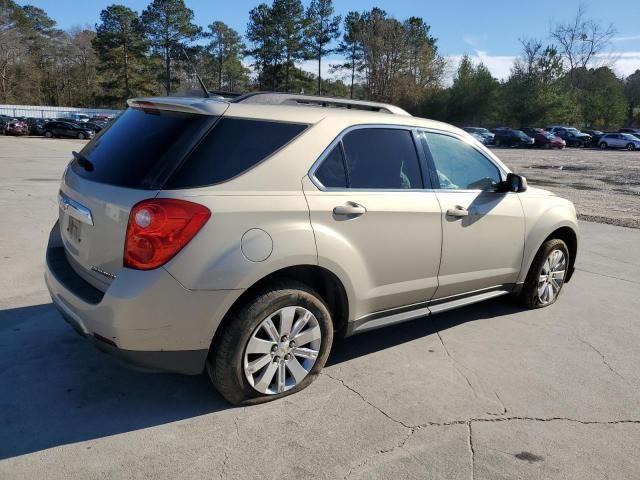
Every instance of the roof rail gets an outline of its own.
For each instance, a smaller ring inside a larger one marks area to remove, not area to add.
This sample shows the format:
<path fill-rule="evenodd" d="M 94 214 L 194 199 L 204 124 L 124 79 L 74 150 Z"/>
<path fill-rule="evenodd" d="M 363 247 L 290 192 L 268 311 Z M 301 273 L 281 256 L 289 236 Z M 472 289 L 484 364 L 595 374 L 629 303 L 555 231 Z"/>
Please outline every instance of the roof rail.
<path fill-rule="evenodd" d="M 375 102 L 327 97 L 284 93 L 272 92 L 253 92 L 235 98 L 229 101 L 236 103 L 258 104 L 273 105 L 290 105 L 353 109 L 366 111 L 388 113 L 398 115 L 412 116 L 401 108 L 393 105 Z"/>

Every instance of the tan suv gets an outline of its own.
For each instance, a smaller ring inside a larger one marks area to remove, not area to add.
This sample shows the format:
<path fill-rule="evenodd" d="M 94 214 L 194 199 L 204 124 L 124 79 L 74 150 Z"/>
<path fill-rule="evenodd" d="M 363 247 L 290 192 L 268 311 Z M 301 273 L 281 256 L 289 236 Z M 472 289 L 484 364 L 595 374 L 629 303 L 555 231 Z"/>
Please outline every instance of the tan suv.
<path fill-rule="evenodd" d="M 429 315 L 509 293 L 519 294 L 527 307 L 550 306 L 573 271 L 577 247 L 577 222 L 573 204 L 546 191 L 527 187 L 525 179 L 513 174 L 486 148 L 463 131 L 449 125 L 414 117 L 391 105 L 276 94 L 253 94 L 230 101 L 188 98 L 152 98 L 129 100 L 129 109 L 76 154 L 64 173 L 59 192 L 60 216 L 49 237 L 45 278 L 54 303 L 68 322 L 100 348 L 138 367 L 199 375 L 205 368 L 214 385 L 229 401 L 238 404 L 278 398 L 306 387 L 325 364 L 334 338 L 412 320 L 429 321 Z"/>

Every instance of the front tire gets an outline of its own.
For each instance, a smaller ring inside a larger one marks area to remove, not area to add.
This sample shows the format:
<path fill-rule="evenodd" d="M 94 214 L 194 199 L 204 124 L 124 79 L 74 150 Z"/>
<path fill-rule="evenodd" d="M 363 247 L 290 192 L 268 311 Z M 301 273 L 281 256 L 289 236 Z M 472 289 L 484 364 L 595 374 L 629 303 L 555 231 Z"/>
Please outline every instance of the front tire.
<path fill-rule="evenodd" d="M 634 144 L 630 143 L 629 143 L 626 148 L 629 151 L 634 151 L 636 148 Z"/>
<path fill-rule="evenodd" d="M 53 136 L 52 132 L 48 131 L 45 132 L 45 137 L 50 139 L 54 137 Z"/>
<path fill-rule="evenodd" d="M 559 239 L 552 239 L 545 242 L 540 248 L 533 261 L 527 276 L 521 295 L 522 302 L 528 308 L 543 308 L 555 303 L 564 284 L 569 265 L 569 252 L 566 243 Z"/>
<path fill-rule="evenodd" d="M 304 389 L 315 379 L 327 360 L 333 340 L 333 325 L 329 311 L 317 293 L 302 283 L 291 280 L 282 282 L 258 293 L 233 312 L 220 336 L 213 344 L 208 357 L 206 367 L 209 378 L 218 391 L 231 403 L 237 405 L 255 404 L 278 399 Z"/>
<path fill-rule="evenodd" d="M 79 133 L 78 132 L 77 137 L 80 140 L 84 140 L 85 138 L 85 134 L 83 133 Z"/>

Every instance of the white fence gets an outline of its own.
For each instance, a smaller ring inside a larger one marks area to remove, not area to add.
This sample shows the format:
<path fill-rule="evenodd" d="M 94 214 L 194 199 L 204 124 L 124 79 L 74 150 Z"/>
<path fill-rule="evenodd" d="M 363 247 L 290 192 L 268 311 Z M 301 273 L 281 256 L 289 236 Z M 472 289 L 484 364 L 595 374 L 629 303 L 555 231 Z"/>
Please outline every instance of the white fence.
<path fill-rule="evenodd" d="M 82 113 L 90 116 L 97 115 L 116 115 L 120 113 L 120 110 L 89 108 L 63 107 L 47 106 L 16 105 L 0 105 L 0 115 L 4 115 L 14 117 L 54 118 L 66 117 L 72 113 Z"/>

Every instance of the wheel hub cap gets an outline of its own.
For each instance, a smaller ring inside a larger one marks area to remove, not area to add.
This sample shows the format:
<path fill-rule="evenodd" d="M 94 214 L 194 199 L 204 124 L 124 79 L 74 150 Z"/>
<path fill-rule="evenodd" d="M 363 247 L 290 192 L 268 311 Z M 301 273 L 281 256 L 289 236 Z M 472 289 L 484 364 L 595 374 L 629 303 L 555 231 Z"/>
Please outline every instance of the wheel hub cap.
<path fill-rule="evenodd" d="M 564 253 L 560 250 L 554 250 L 549 254 L 540 271 L 537 291 L 540 304 L 544 305 L 552 302 L 558 295 L 563 285 L 566 271 L 566 258 Z"/>
<path fill-rule="evenodd" d="M 298 306 L 291 306 L 282 308 L 271 314 L 260 323 L 253 332 L 245 348 L 243 367 L 245 377 L 251 386 L 260 393 L 270 395 L 280 393 L 295 387 L 306 377 L 313 367 L 320 350 L 321 342 L 321 331 L 317 318 L 306 308 Z"/>

